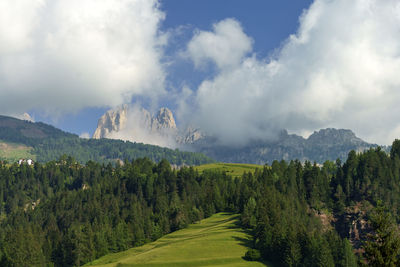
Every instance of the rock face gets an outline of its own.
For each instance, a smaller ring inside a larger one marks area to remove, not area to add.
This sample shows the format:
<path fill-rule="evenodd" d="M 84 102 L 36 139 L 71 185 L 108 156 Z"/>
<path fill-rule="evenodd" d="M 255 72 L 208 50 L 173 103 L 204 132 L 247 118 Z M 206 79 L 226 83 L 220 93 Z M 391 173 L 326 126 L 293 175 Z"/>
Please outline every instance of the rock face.
<path fill-rule="evenodd" d="M 320 131 L 316 131 L 306 140 L 310 143 L 316 145 L 326 145 L 330 146 L 340 144 L 349 144 L 361 146 L 365 146 L 366 142 L 359 138 L 350 130 L 344 129 L 340 129 L 329 128 L 325 129 L 321 129 Z"/>
<path fill-rule="evenodd" d="M 97 128 L 93 136 L 94 139 L 106 138 L 111 132 L 117 132 L 124 128 L 126 126 L 128 107 L 129 106 L 125 105 L 120 108 L 116 110 L 110 110 L 108 111 L 99 119 Z"/>
<path fill-rule="evenodd" d="M 147 137 L 146 142 L 151 143 L 153 137 L 158 140 L 163 137 L 172 137 L 175 139 L 177 132 L 176 122 L 172 113 L 168 108 L 161 108 L 154 116 L 147 110 L 143 108 L 139 109 L 130 110 L 128 106 L 124 105 L 116 109 L 107 111 L 99 120 L 97 128 L 92 137 L 96 139 L 105 138 L 115 138 L 119 136 L 126 136 L 128 140 L 141 142 L 145 136 Z M 158 144 L 160 142 L 154 142 L 154 144 Z"/>
<path fill-rule="evenodd" d="M 329 128 L 316 131 L 306 139 L 294 134 L 288 134 L 287 130 L 282 130 L 277 139 L 268 141 L 262 140 L 253 140 L 243 146 L 238 147 L 222 145 L 217 138 L 204 134 L 199 128 L 189 127 L 184 130 L 178 129 L 172 112 L 167 108 L 162 108 L 153 115 L 145 109 L 131 110 L 125 105 L 118 109 L 107 111 L 100 119 L 93 138 L 114 138 L 146 143 L 174 148 L 178 147 L 184 150 L 200 152 L 218 161 L 227 162 L 264 164 L 270 163 L 274 160 L 284 160 L 288 161 L 296 159 L 303 161 L 307 160 L 322 163 L 327 160 L 346 159 L 349 151 L 354 150 L 358 152 L 378 145 L 368 143 L 359 138 L 350 130 Z"/>
<path fill-rule="evenodd" d="M 167 108 L 161 108 L 157 113 L 151 120 L 151 127 L 152 131 L 159 131 L 163 129 L 177 129 L 174 117 L 171 111 Z"/>
<path fill-rule="evenodd" d="M 97 128 L 93 135 L 93 139 L 108 138 L 114 138 L 118 133 L 125 132 L 129 135 L 131 141 L 136 141 L 138 132 L 142 134 L 144 133 L 148 136 L 155 136 L 159 138 L 166 137 L 175 142 L 176 146 L 191 144 L 193 144 L 206 136 L 197 128 L 189 127 L 185 131 L 178 130 L 173 113 L 169 109 L 164 107 L 154 114 L 154 116 L 147 110 L 143 108 L 139 110 L 130 110 L 127 105 L 124 105 L 119 108 L 107 111 L 99 120 Z M 151 141 L 151 138 L 146 141 Z M 157 142 L 152 143 L 157 145 Z M 132 127 L 133 124 L 136 127 Z"/>
<path fill-rule="evenodd" d="M 185 131 L 177 136 L 177 143 L 183 145 L 191 145 L 205 138 L 206 136 L 200 129 L 191 127 L 188 127 Z"/>
<path fill-rule="evenodd" d="M 349 151 L 354 150 L 357 152 L 361 152 L 372 147 L 377 147 L 377 145 L 368 143 L 357 137 L 351 130 L 343 129 L 337 129 L 330 128 L 326 129 L 323 129 L 317 132 L 314 132 L 306 141 L 306 146 L 304 149 L 306 157 L 310 160 L 314 160 L 321 163 L 326 160 L 334 160 L 338 158 L 342 160 L 346 159 Z"/>

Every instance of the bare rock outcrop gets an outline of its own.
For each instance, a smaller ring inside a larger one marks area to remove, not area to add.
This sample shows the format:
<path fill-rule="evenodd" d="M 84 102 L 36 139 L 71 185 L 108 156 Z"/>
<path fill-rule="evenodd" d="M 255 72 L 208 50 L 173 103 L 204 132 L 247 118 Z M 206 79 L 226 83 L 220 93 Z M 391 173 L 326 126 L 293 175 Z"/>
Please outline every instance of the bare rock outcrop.
<path fill-rule="evenodd" d="M 117 138 L 158 145 L 163 144 L 175 147 L 184 142 L 193 142 L 201 137 L 200 131 L 190 129 L 186 135 L 186 131 L 182 134 L 177 127 L 175 119 L 172 111 L 165 107 L 161 108 L 153 115 L 147 110 L 143 108 L 136 108 L 125 105 L 115 109 L 107 111 L 99 120 L 97 128 L 93 136 L 94 139 L 107 138 Z"/>
<path fill-rule="evenodd" d="M 127 128 L 128 127 L 130 111 L 128 105 L 124 105 L 119 108 L 110 110 L 108 111 L 99 119 L 97 128 L 94 134 L 93 133 L 93 138 L 97 139 L 109 137 L 109 133 L 118 132 Z M 161 108 L 153 117 L 147 109 L 141 108 L 139 113 L 135 113 L 132 119 L 142 127 L 140 128 L 146 129 L 153 133 L 156 132 L 161 132 L 167 129 L 177 129 L 174 117 L 171 111 L 167 108 Z"/>
<path fill-rule="evenodd" d="M 115 110 L 109 110 L 99 119 L 97 128 L 93 135 L 94 140 L 95 139 L 106 138 L 110 132 L 117 132 L 126 127 L 127 115 L 128 111 L 128 107 L 127 105 L 123 105 L 122 107 Z"/>
<path fill-rule="evenodd" d="M 153 117 L 152 124 L 152 128 L 155 129 L 159 130 L 160 129 L 175 129 L 177 128 L 174 117 L 172 113 L 169 109 L 164 107 L 159 110 L 154 118 Z"/>
<path fill-rule="evenodd" d="M 183 145 L 189 144 L 193 144 L 202 139 L 206 137 L 206 136 L 200 129 L 191 127 L 189 126 L 183 133 L 178 136 L 177 137 L 177 142 L 180 144 L 185 144 Z"/>

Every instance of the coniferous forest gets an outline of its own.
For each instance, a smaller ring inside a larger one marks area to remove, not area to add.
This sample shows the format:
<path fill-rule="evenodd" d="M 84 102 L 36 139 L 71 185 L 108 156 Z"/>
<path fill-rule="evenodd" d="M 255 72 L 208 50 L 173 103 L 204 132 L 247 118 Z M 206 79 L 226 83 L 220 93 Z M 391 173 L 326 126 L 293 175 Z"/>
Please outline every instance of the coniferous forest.
<path fill-rule="evenodd" d="M 372 266 L 399 266 L 400 239 L 398 229 L 400 210 L 400 141 L 395 140 L 389 155 L 378 147 L 359 154 L 352 151 L 345 162 L 326 161 L 322 166 L 308 162 L 290 161 L 275 161 L 270 165 L 236 179 L 222 172 L 210 171 L 198 172 L 192 167 L 184 167 L 175 171 L 165 159 L 156 164 L 147 158 L 139 159 L 116 166 L 89 161 L 83 166 L 71 157 L 64 156 L 58 160 L 32 166 L 0 163 L 0 266 L 78 266 L 109 253 L 120 251 L 149 242 L 220 211 L 228 211 L 241 214 L 241 225 L 249 230 L 253 238 L 252 245 L 245 257 L 251 260 L 267 260 L 279 266 L 359 266 L 365 264 Z"/>

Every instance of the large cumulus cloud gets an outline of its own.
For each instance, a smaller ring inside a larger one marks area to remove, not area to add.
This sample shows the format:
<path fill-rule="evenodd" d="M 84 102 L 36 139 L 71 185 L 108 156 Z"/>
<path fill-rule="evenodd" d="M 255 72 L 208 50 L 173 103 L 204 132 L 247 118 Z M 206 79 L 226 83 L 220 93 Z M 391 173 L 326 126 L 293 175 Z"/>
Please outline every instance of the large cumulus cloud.
<path fill-rule="evenodd" d="M 214 61 L 217 66 L 221 69 L 237 65 L 246 54 L 251 51 L 252 44 L 252 40 L 246 36 L 242 29 L 241 25 L 235 19 L 227 19 L 213 25 L 213 32 L 198 31 L 189 43 L 188 46 L 188 53 L 198 68 L 204 67 L 208 61 Z"/>
<path fill-rule="evenodd" d="M 287 39 L 272 57 L 261 60 L 256 57 L 255 52 L 245 46 L 235 44 L 251 44 L 251 38 L 245 34 L 239 22 L 229 19 L 217 23 L 211 32 L 203 31 L 197 32 L 188 46 L 188 52 L 196 65 L 203 60 L 212 60 L 220 69 L 212 79 L 206 80 L 187 98 L 196 104 L 190 106 L 197 124 L 208 132 L 216 135 L 227 142 L 244 142 L 251 138 L 264 138 L 274 134 L 275 130 L 283 128 L 300 133 L 308 132 L 317 128 L 328 127 L 350 128 L 360 135 L 370 141 L 386 144 L 396 137 L 400 137 L 400 31 L 400 3 L 395 0 L 382 1 L 372 0 L 316 0 L 300 17 L 298 31 Z M 221 60 L 221 53 L 193 53 L 193 46 L 198 51 L 214 51 L 216 46 L 211 42 L 202 41 L 201 36 L 211 36 L 227 46 L 227 51 L 233 55 L 232 61 Z M 232 42 L 230 38 L 232 31 L 239 40 Z"/>
<path fill-rule="evenodd" d="M 164 84 L 165 74 L 162 62 L 163 46 L 166 40 L 165 35 L 159 32 L 159 25 L 164 18 L 164 13 L 159 8 L 158 0 L 1 0 L 0 5 L 0 113 L 14 114 L 34 110 L 60 114 L 77 111 L 85 107 L 93 107 L 114 106 L 131 101 L 132 96 L 137 95 L 154 98 L 165 93 Z"/>

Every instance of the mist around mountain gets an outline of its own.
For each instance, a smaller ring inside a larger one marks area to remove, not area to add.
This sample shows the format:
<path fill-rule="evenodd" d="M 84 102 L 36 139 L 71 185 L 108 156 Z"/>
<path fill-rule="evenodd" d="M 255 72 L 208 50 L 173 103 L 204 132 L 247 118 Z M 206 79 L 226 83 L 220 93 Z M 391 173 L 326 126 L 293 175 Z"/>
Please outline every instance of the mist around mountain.
<path fill-rule="evenodd" d="M 329 128 L 316 131 L 307 138 L 294 134 L 289 134 L 286 130 L 282 130 L 275 136 L 271 136 L 269 131 L 264 139 L 254 139 L 242 144 L 228 143 L 214 136 L 210 135 L 195 127 L 177 127 L 173 113 L 167 108 L 162 108 L 153 115 L 147 110 L 141 107 L 125 105 L 115 109 L 107 111 L 99 120 L 97 129 L 92 137 L 96 139 L 103 138 L 121 139 L 158 145 L 190 151 L 202 153 L 218 161 L 224 162 L 261 164 L 270 163 L 274 160 L 293 160 L 297 159 L 303 162 L 307 160 L 322 163 L 327 160 L 346 159 L 349 151 L 354 150 L 360 152 L 379 145 L 366 142 L 358 137 L 350 130 Z"/>
<path fill-rule="evenodd" d="M 368 143 L 357 137 L 351 130 L 328 128 L 316 131 L 307 138 L 294 134 L 290 134 L 285 130 L 281 131 L 278 137 L 272 140 L 253 140 L 246 145 L 237 147 L 224 145 L 219 145 L 218 140 L 211 138 L 204 139 L 189 146 L 191 150 L 203 153 L 219 161 L 227 162 L 246 163 L 260 164 L 271 163 L 275 160 L 284 160 L 288 161 L 297 159 L 303 162 L 307 160 L 313 162 L 322 163 L 327 160 L 335 160 L 339 158 L 343 161 L 347 158 L 349 151 L 353 150 L 360 152 L 379 146 L 377 145 Z"/>
<path fill-rule="evenodd" d="M 180 148 L 191 149 L 182 146 L 188 144 L 192 144 L 206 136 L 200 130 L 193 127 L 187 127 L 184 129 L 178 129 L 173 113 L 170 109 L 163 107 L 153 114 L 146 109 L 135 105 L 132 106 L 124 105 L 114 109 L 109 110 L 99 119 L 97 128 L 93 135 L 94 139 L 106 138 L 115 139 L 128 140 L 134 142 L 140 142 L 172 148 Z"/>
<path fill-rule="evenodd" d="M 162 108 L 154 115 L 145 109 L 137 106 L 129 107 L 128 105 L 124 105 L 117 109 L 108 111 L 99 119 L 97 128 L 93 136 L 94 139 L 106 138 L 113 139 L 118 139 L 150 144 L 173 148 L 177 147 L 175 138 L 178 134 L 175 120 L 170 110 L 166 108 Z"/>
<path fill-rule="evenodd" d="M 132 108 L 126 105 L 118 109 L 109 111 L 100 118 L 97 128 L 92 139 L 85 139 L 43 123 L 17 119 L 0 115 L 0 142 L 16 144 L 21 144 L 31 149 L 28 154 L 43 162 L 53 160 L 65 154 L 75 157 L 79 162 L 84 163 L 90 160 L 102 162 L 113 162 L 126 159 L 130 160 L 140 157 L 148 157 L 157 162 L 166 157 L 173 164 L 180 165 L 184 164 L 195 165 L 215 161 L 231 163 L 247 163 L 260 164 L 271 163 L 275 160 L 287 160 L 314 161 L 318 163 L 339 159 L 345 161 L 350 150 L 360 152 L 379 145 L 367 143 L 359 138 L 350 130 L 329 128 L 316 131 L 307 138 L 289 133 L 283 129 L 276 138 L 264 140 L 253 140 L 244 145 L 228 145 L 214 137 L 203 133 L 200 129 L 193 127 L 187 127 L 182 130 L 176 123 L 173 113 L 167 108 L 162 108 L 153 114 L 143 108 Z M 386 146 L 382 150 L 389 150 Z"/>
<path fill-rule="evenodd" d="M 16 145 L 23 145 L 26 151 L 25 155 L 33 156 L 37 161 L 42 162 L 52 161 L 66 155 L 71 156 L 81 163 L 85 163 L 88 161 L 93 161 L 105 163 L 111 162 L 112 163 L 125 160 L 131 161 L 138 158 L 146 157 L 156 162 L 166 159 L 174 165 L 196 165 L 213 162 L 213 160 L 199 153 L 187 152 L 151 145 L 126 141 L 109 139 L 101 139 L 101 140 L 81 138 L 77 135 L 65 132 L 50 125 L 44 123 L 27 121 L 5 116 L 0 116 L 0 143 Z M 0 160 L 15 160 L 15 157 L 3 156 Z"/>

